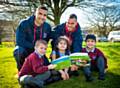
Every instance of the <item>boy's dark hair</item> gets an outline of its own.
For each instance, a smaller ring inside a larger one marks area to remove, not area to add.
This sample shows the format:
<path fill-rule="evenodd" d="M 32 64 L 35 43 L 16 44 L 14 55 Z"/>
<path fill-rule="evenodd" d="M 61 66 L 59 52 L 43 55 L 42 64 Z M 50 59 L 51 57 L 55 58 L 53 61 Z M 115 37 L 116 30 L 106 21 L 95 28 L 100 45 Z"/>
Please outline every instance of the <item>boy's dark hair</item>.
<path fill-rule="evenodd" d="M 86 37 L 85 41 L 89 40 L 87 39 L 92 39 L 96 41 L 96 36 L 92 34 L 88 34 Z"/>
<path fill-rule="evenodd" d="M 75 14 L 71 14 L 69 18 L 70 19 L 71 19 L 75 18 L 77 21 L 77 15 Z"/>
<path fill-rule="evenodd" d="M 48 11 L 47 7 L 43 6 L 40 6 L 36 9 L 40 10 L 39 9 L 47 10 Z"/>
<path fill-rule="evenodd" d="M 40 43 L 41 44 L 45 44 L 43 45 L 47 46 L 47 42 L 46 41 L 41 39 L 42 40 L 37 40 L 35 44 L 35 47 L 38 47 Z"/>

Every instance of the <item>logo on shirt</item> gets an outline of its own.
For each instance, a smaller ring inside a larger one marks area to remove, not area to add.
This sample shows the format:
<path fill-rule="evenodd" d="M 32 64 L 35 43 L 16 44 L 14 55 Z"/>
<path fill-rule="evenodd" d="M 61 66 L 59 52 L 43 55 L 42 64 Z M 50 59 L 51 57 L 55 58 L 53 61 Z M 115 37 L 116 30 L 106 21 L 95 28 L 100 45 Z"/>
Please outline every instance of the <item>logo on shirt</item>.
<path fill-rule="evenodd" d="M 47 33 L 44 33 L 43 36 L 43 38 L 46 38 L 47 37 Z"/>

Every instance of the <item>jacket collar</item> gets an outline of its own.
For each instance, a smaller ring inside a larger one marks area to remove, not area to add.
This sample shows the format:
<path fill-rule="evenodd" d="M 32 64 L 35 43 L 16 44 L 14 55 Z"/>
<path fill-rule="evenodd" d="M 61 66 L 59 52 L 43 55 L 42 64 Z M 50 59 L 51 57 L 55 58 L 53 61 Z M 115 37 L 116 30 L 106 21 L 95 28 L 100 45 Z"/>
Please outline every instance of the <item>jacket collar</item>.
<path fill-rule="evenodd" d="M 87 47 L 85 48 L 88 53 L 90 52 L 94 52 L 95 51 L 95 47 L 91 50 L 90 51 Z"/>

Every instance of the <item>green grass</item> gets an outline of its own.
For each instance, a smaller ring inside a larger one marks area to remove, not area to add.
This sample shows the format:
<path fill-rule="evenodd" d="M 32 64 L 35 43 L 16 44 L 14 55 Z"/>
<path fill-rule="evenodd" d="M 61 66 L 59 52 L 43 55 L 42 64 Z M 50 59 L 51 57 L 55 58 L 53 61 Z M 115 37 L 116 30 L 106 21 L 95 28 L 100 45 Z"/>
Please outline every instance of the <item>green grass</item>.
<path fill-rule="evenodd" d="M 102 81 L 98 80 L 97 78 L 98 74 L 94 72 L 93 74 L 95 79 L 93 82 L 88 83 L 86 82 L 82 71 L 78 71 L 80 72 L 80 76 L 76 77 L 73 77 L 68 80 L 64 81 L 60 81 L 49 85 L 45 87 L 48 88 L 120 88 L 120 83 L 119 85 L 120 81 L 120 52 L 119 54 L 120 47 L 120 43 L 111 43 L 107 42 L 105 43 L 99 43 L 98 42 L 97 47 L 103 51 L 105 55 L 108 59 L 108 64 L 109 68 L 107 70 L 106 80 Z M 16 78 L 15 77 L 15 76 L 17 72 L 15 59 L 13 57 L 13 46 L 0 45 L 0 88 L 20 88 L 20 87 Z M 49 56 L 50 51 L 51 53 L 50 47 L 47 52 L 47 56 Z"/>

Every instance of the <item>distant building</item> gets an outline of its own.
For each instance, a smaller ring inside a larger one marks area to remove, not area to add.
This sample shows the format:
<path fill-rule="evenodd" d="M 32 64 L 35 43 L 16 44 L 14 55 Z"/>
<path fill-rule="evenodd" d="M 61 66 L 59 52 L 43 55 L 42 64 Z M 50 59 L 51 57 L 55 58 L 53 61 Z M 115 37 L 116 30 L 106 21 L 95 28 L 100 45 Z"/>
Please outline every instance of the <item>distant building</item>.
<path fill-rule="evenodd" d="M 4 41 L 14 41 L 14 35 L 15 37 L 14 33 L 13 26 L 13 21 L 10 21 L 0 20 L 0 36 L 3 42 Z"/>

